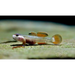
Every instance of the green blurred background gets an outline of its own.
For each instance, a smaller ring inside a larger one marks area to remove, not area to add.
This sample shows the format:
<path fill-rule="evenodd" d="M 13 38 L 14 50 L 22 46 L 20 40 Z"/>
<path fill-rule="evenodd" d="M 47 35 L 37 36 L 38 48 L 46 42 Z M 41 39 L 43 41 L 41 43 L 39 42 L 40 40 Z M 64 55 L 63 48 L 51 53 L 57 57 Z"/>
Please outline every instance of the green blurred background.
<path fill-rule="evenodd" d="M 60 23 L 52 22 L 42 21 L 22 20 L 1 20 L 0 23 L 0 42 L 3 42 L 13 40 L 12 35 L 17 33 L 25 35 L 29 35 L 27 34 L 31 32 L 36 32 L 36 33 L 40 31 L 45 32 L 46 32 L 50 35 L 47 37 L 51 37 L 56 34 L 60 34 L 62 36 L 62 40 L 63 39 L 61 44 L 59 45 L 53 45 L 54 44 L 50 43 L 51 45 L 45 45 L 29 46 L 25 46 L 25 48 L 18 48 L 13 50 L 11 45 L 17 44 L 21 44 L 21 42 L 6 43 L 0 44 L 0 58 L 3 59 L 38 59 L 42 58 L 40 59 L 55 58 L 75 58 L 75 34 L 74 36 L 75 31 L 75 27 L 73 26 L 68 26 L 64 24 Z"/>

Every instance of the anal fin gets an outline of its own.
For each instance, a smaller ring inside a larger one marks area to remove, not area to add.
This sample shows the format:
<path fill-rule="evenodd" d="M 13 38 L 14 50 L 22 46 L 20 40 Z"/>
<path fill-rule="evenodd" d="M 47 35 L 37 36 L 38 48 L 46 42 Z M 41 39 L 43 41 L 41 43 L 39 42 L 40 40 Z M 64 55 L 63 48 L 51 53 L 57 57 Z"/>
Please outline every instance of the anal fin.
<path fill-rule="evenodd" d="M 38 43 L 38 45 L 42 45 L 47 43 L 44 42 L 40 42 L 42 43 Z"/>

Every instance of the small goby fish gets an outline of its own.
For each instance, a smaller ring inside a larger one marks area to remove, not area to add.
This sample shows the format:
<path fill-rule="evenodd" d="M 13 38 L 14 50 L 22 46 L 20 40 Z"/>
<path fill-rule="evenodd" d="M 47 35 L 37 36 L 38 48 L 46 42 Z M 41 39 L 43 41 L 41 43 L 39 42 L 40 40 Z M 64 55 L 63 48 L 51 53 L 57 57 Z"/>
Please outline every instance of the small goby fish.
<path fill-rule="evenodd" d="M 58 34 L 55 35 L 50 38 L 46 36 L 48 36 L 48 34 L 44 32 L 40 32 L 36 33 L 32 32 L 30 33 L 28 34 L 30 35 L 24 35 L 18 34 L 14 34 L 13 37 L 14 40 L 22 42 L 23 46 L 27 43 L 27 44 L 31 45 L 38 44 L 42 45 L 40 44 L 46 44 L 52 42 L 54 44 L 60 44 L 62 41 L 62 37 Z M 17 47 L 12 47 L 14 48 L 23 47 L 21 46 L 15 46 Z"/>

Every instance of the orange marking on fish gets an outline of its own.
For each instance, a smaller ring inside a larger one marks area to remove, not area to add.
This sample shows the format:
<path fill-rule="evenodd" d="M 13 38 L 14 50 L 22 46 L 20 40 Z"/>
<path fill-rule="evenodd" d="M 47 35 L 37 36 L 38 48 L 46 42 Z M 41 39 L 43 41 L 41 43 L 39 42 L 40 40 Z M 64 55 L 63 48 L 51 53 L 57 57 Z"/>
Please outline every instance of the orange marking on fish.
<path fill-rule="evenodd" d="M 42 43 L 37 43 L 40 45 L 47 44 L 44 42 Z"/>

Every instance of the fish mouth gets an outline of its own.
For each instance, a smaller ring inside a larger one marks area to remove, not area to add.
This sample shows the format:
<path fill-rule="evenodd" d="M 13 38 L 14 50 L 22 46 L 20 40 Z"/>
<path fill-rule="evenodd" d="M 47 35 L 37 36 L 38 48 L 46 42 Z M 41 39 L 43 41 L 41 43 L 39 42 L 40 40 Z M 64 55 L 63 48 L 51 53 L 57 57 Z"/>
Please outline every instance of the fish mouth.
<path fill-rule="evenodd" d="M 11 36 L 13 37 L 13 39 L 17 41 L 16 36 L 16 35 Z"/>

